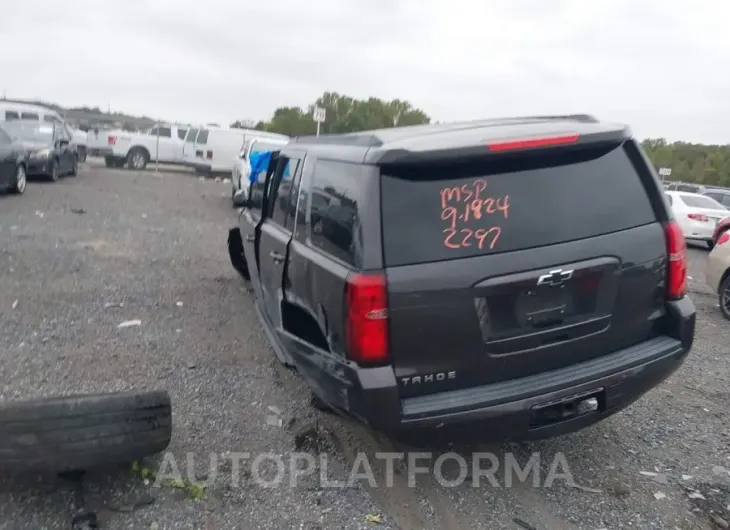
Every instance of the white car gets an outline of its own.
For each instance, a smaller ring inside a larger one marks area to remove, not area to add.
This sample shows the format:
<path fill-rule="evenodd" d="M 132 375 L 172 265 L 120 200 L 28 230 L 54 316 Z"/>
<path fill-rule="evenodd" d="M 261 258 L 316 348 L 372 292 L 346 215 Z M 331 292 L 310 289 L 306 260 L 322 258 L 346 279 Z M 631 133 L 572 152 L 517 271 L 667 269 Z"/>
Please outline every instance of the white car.
<path fill-rule="evenodd" d="M 674 191 L 666 191 L 665 193 L 671 206 L 677 221 L 684 233 L 685 239 L 690 240 L 704 241 L 710 249 L 714 246 L 713 233 L 716 226 L 720 220 L 730 215 L 730 211 L 724 206 L 715 200 L 707 196 L 694 193 Z"/>
<path fill-rule="evenodd" d="M 263 151 L 272 151 L 280 149 L 290 141 L 287 136 L 270 133 L 259 133 L 262 135 L 247 139 L 235 162 L 232 174 L 232 197 L 235 198 L 237 192 L 244 189 L 248 195 L 249 181 L 251 167 L 249 163 L 249 158 L 252 153 Z"/>

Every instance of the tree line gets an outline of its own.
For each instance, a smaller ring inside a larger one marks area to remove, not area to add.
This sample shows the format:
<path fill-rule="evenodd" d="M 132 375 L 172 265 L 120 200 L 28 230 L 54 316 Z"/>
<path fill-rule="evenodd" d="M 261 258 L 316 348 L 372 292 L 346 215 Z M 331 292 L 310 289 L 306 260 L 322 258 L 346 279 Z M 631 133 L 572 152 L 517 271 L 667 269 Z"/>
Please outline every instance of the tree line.
<path fill-rule="evenodd" d="M 666 167 L 671 169 L 670 180 L 726 187 L 730 187 L 730 145 L 710 145 L 681 142 L 668 143 L 664 138 L 657 139 L 647 139 L 643 141 L 642 145 L 656 168 Z"/>
<path fill-rule="evenodd" d="M 387 101 L 377 98 L 371 98 L 360 100 L 333 92 L 325 92 L 321 97 L 304 109 L 297 107 L 278 107 L 269 121 L 257 122 L 254 129 L 294 136 L 316 134 L 317 125 L 313 118 L 314 107 L 324 108 L 326 113 L 326 121 L 320 125 L 320 134 L 336 134 L 391 127 L 425 124 L 430 123 L 430 118 L 423 110 L 415 108 L 409 103 L 398 99 Z M 234 122 L 231 127 L 244 127 L 243 122 Z"/>
<path fill-rule="evenodd" d="M 365 130 L 431 123 L 431 119 L 423 110 L 415 108 L 408 102 L 396 99 L 390 101 L 374 98 L 360 100 L 334 92 L 326 92 L 306 108 L 292 107 L 278 107 L 270 120 L 256 123 L 254 129 L 294 136 L 316 134 L 316 123 L 313 118 L 314 107 L 325 108 L 327 121 L 321 124 L 320 133 L 347 133 Z M 671 168 L 671 180 L 730 187 L 730 145 L 709 145 L 680 142 L 669 143 L 664 138 L 651 138 L 643 141 L 642 145 L 657 169 L 663 167 Z M 232 127 L 250 128 L 252 124 L 240 122 L 231 123 Z"/>

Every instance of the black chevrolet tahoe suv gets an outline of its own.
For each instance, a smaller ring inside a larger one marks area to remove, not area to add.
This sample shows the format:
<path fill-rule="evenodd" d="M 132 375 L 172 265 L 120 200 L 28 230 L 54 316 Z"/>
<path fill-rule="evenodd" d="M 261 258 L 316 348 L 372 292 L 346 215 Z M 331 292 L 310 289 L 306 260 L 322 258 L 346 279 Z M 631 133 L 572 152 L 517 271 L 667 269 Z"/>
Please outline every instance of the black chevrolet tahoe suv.
<path fill-rule="evenodd" d="M 268 171 L 260 174 L 240 204 L 240 227 L 229 231 L 229 252 L 235 267 L 252 283 L 259 317 L 279 361 L 298 370 L 312 388 L 314 403 L 354 418 L 388 434 L 433 434 L 456 431 L 492 440 L 542 438 L 578 430 L 623 409 L 674 372 L 686 358 L 694 337 L 695 307 L 687 295 L 686 249 L 683 235 L 663 197 L 661 181 L 628 127 L 602 122 L 588 115 L 528 117 L 418 126 L 297 138 L 272 155 Z"/>

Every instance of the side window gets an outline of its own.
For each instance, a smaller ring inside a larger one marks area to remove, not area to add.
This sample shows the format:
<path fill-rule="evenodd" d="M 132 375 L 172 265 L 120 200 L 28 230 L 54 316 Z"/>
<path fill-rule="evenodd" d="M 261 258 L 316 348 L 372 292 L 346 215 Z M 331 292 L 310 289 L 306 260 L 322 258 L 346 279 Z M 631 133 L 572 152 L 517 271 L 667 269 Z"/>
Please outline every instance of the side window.
<path fill-rule="evenodd" d="M 28 112 L 22 112 L 21 117 L 21 119 L 26 120 L 31 120 L 40 121 L 40 117 L 38 113 Z"/>
<path fill-rule="evenodd" d="M 159 130 L 159 135 L 160 137 L 171 138 L 172 136 L 171 128 L 167 127 L 160 127 Z"/>
<path fill-rule="evenodd" d="M 722 200 L 721 202 L 724 206 L 729 207 L 730 207 L 730 194 L 723 194 Z"/>
<path fill-rule="evenodd" d="M 196 144 L 201 145 L 206 145 L 209 133 L 209 131 L 205 129 L 201 129 L 199 132 L 195 141 Z"/>
<path fill-rule="evenodd" d="M 5 118 L 8 122 L 14 119 L 19 119 L 20 117 L 18 112 L 14 111 L 5 111 Z"/>
<path fill-rule="evenodd" d="M 53 123 L 57 121 L 53 116 L 49 115 L 44 115 L 43 120 L 44 122 L 49 123 Z"/>
<path fill-rule="evenodd" d="M 310 238 L 313 246 L 352 265 L 356 263 L 356 251 L 354 241 L 360 239 L 356 233 L 360 228 L 358 210 L 360 206 L 362 185 L 368 177 L 368 167 L 363 165 L 326 161 L 317 161 L 314 168 L 311 190 L 311 204 L 310 215 L 311 233 Z"/>
<path fill-rule="evenodd" d="M 301 160 L 293 157 L 281 157 L 277 169 L 277 179 L 278 185 L 276 193 L 276 199 L 272 209 L 272 218 L 274 222 L 283 227 L 290 229 L 292 228 L 295 215 L 296 202 L 298 191 L 298 185 L 300 177 L 299 171 Z M 289 217 L 292 217 L 289 223 Z"/>
<path fill-rule="evenodd" d="M 0 145 L 8 145 L 12 143 L 12 139 L 1 128 L 0 130 Z"/>
<path fill-rule="evenodd" d="M 186 129 L 178 129 L 178 138 L 181 140 L 185 140 L 186 135 L 187 131 Z"/>
<path fill-rule="evenodd" d="M 706 193 L 705 195 L 719 202 L 721 202 L 723 197 L 723 194 L 713 193 Z"/>
<path fill-rule="evenodd" d="M 668 202 L 670 206 L 671 206 L 673 202 L 672 200 L 672 196 L 668 194 L 665 194 L 666 199 Z"/>
<path fill-rule="evenodd" d="M 149 135 L 156 136 L 158 135 L 158 128 L 157 127 L 150 129 L 149 134 Z"/>
<path fill-rule="evenodd" d="M 198 133 L 198 129 L 194 128 L 189 130 L 187 134 L 185 139 L 186 143 L 194 143 L 197 135 Z"/>

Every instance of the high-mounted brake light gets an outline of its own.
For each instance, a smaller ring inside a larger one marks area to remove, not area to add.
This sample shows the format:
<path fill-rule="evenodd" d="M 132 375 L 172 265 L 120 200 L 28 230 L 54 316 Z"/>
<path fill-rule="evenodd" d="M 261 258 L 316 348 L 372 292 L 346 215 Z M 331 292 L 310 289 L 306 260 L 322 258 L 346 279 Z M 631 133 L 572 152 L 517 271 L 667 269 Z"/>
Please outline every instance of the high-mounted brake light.
<path fill-rule="evenodd" d="M 689 212 L 688 217 L 689 218 L 698 221 L 704 222 L 708 222 L 708 217 L 702 214 L 690 213 Z"/>
<path fill-rule="evenodd" d="M 347 278 L 346 299 L 346 331 L 347 351 L 349 359 L 357 363 L 370 365 L 387 363 L 389 359 L 389 347 L 387 292 L 387 285 L 385 275 L 381 274 L 352 274 Z"/>
<path fill-rule="evenodd" d="M 668 257 L 667 272 L 667 297 L 671 300 L 675 300 L 684 297 L 687 292 L 687 271 L 686 244 L 683 232 L 676 220 L 666 223 L 665 228 L 666 244 Z"/>
<path fill-rule="evenodd" d="M 486 144 L 489 149 L 496 152 L 503 151 L 534 148 L 571 144 L 576 143 L 579 139 L 579 134 L 568 134 L 566 135 L 550 136 L 503 140 L 493 141 Z"/>
<path fill-rule="evenodd" d="M 724 231 L 720 236 L 717 241 L 716 245 L 721 245 L 727 243 L 730 239 L 730 231 Z"/>

